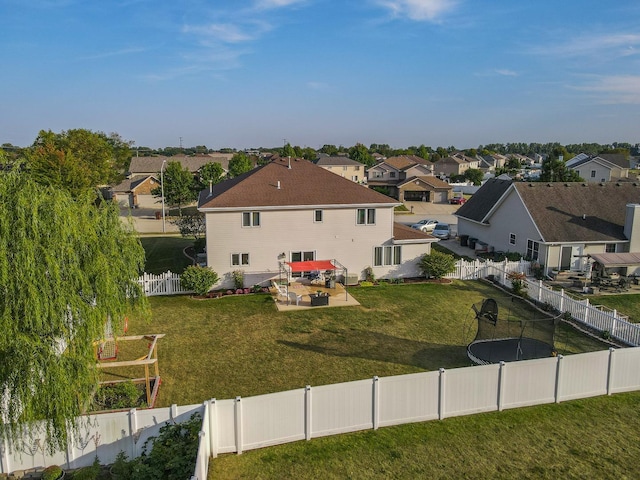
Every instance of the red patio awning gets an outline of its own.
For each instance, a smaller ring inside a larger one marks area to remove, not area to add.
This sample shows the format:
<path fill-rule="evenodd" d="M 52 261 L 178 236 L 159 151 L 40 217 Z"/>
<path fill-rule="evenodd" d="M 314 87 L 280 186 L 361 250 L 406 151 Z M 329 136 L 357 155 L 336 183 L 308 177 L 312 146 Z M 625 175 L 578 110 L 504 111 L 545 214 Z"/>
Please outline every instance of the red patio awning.
<path fill-rule="evenodd" d="M 292 272 L 316 271 L 329 270 L 334 270 L 339 269 L 329 260 L 317 260 L 315 261 L 287 262 Z"/>

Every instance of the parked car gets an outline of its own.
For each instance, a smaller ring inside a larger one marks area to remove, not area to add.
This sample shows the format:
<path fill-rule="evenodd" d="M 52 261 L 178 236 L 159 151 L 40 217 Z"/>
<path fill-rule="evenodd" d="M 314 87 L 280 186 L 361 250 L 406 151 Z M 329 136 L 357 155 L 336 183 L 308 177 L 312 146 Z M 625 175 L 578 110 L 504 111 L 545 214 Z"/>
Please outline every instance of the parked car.
<path fill-rule="evenodd" d="M 432 231 L 438 223 L 438 221 L 437 220 L 429 219 L 425 219 L 411 225 L 411 228 L 417 229 L 426 232 Z"/>
<path fill-rule="evenodd" d="M 452 197 L 450 200 L 450 204 L 454 204 L 461 205 L 465 203 L 466 202 L 466 198 L 461 196 L 455 196 L 457 197 Z"/>
<path fill-rule="evenodd" d="M 431 233 L 431 235 L 436 237 L 440 239 L 449 239 L 451 234 L 451 232 L 449 224 L 445 223 L 438 223 L 435 227 Z"/>

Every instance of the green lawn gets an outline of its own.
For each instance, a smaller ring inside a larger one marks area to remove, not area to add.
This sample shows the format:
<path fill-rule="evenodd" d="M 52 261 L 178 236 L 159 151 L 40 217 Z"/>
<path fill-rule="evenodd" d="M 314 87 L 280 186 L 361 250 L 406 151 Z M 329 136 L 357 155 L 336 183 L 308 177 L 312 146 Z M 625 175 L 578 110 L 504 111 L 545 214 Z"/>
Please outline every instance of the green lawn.
<path fill-rule="evenodd" d="M 150 323 L 142 325 L 130 322 L 129 334 L 166 333 L 159 345 L 160 373 L 163 381 L 157 406 L 194 404 L 213 397 L 221 399 L 262 394 L 298 388 L 308 385 L 321 385 L 366 378 L 468 366 L 466 346 L 475 336 L 475 322 L 471 304 L 491 295 L 498 299 L 504 315 L 514 318 L 531 318 L 534 314 L 483 282 L 457 281 L 449 285 L 427 284 L 390 285 L 367 288 L 354 288 L 350 291 L 362 306 L 285 312 L 277 312 L 271 295 L 254 295 L 197 300 L 187 296 L 150 298 L 153 317 Z M 562 325 L 557 333 L 556 346 L 560 353 L 566 354 L 605 349 L 604 345 Z"/>
<path fill-rule="evenodd" d="M 193 245 L 193 240 L 185 238 L 172 236 L 147 236 L 139 238 L 145 251 L 146 259 L 145 272 L 156 274 L 163 273 L 169 270 L 176 273 L 182 273 L 187 266 L 192 265 L 192 261 L 182 253 L 185 248 Z"/>
<path fill-rule="evenodd" d="M 629 321 L 635 323 L 640 323 L 640 294 L 621 294 L 619 295 L 604 295 L 594 296 L 589 298 L 590 302 L 595 305 L 603 305 L 611 309 L 615 309 L 622 314 L 629 316 Z"/>

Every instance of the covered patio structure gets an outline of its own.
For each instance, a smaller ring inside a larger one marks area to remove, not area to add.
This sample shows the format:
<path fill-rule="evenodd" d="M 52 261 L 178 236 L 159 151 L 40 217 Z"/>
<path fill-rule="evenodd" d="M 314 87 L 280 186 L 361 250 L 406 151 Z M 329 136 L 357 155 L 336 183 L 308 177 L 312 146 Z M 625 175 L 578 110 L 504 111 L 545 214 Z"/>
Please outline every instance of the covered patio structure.
<path fill-rule="evenodd" d="M 294 273 L 302 274 L 300 278 L 307 278 L 311 284 L 322 285 L 324 284 L 325 288 L 335 288 L 338 272 L 342 274 L 344 279 L 343 283 L 346 297 L 347 294 L 347 268 L 334 259 L 330 260 L 315 260 L 292 262 L 280 262 L 280 271 L 284 274 L 281 276 L 286 276 L 287 283 L 291 282 Z"/>

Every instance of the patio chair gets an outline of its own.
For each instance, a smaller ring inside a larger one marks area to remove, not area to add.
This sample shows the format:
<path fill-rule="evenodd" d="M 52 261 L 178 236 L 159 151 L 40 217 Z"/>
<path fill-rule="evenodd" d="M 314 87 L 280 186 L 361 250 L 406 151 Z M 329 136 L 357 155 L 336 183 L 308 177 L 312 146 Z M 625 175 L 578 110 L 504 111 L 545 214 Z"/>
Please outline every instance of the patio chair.
<path fill-rule="evenodd" d="M 296 306 L 298 306 L 301 299 L 302 299 L 302 295 L 299 295 L 294 292 L 289 292 L 288 296 L 289 304 L 291 304 L 295 303 Z"/>
<path fill-rule="evenodd" d="M 272 284 L 273 288 L 277 291 L 277 297 L 282 297 L 285 301 L 287 298 L 287 288 L 284 286 L 280 285 L 276 282 L 272 280 Z"/>

